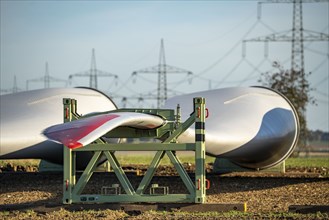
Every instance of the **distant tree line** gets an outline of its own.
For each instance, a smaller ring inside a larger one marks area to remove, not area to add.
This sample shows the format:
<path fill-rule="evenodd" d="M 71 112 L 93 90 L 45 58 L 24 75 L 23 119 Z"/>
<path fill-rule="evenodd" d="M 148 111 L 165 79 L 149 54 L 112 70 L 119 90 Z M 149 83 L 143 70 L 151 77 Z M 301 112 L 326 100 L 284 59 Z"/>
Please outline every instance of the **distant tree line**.
<path fill-rule="evenodd" d="M 315 130 L 317 131 L 309 131 L 308 140 L 311 141 L 320 141 L 329 142 L 329 132 L 324 132 L 320 130 Z"/>

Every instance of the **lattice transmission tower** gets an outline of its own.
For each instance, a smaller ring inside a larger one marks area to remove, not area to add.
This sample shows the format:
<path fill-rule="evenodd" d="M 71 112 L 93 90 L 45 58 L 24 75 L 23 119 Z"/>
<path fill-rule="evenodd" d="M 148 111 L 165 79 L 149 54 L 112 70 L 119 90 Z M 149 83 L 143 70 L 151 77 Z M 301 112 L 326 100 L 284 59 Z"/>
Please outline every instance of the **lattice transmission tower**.
<path fill-rule="evenodd" d="M 13 87 L 10 89 L 1 89 L 1 93 L 16 93 L 22 91 L 22 89 L 21 89 L 17 86 L 17 82 L 16 75 L 14 77 Z"/>
<path fill-rule="evenodd" d="M 245 40 L 243 40 L 243 43 L 250 42 L 265 42 L 265 45 L 268 45 L 268 42 L 291 42 L 291 70 L 297 72 L 301 72 L 303 73 L 305 69 L 304 64 L 304 41 L 329 41 L 329 35 L 325 33 L 315 32 L 317 31 L 305 30 L 303 27 L 303 16 L 302 3 L 313 3 L 324 2 L 328 3 L 328 0 L 264 0 L 259 2 L 258 3 L 258 19 L 262 18 L 261 17 L 261 8 L 262 4 L 267 3 L 293 3 L 293 10 L 292 29 L 288 31 L 285 31 L 268 35 Z"/>
<path fill-rule="evenodd" d="M 192 72 L 184 69 L 168 65 L 166 62 L 165 54 L 164 43 L 163 39 L 161 39 L 160 52 L 159 57 L 159 61 L 158 65 L 135 71 L 131 75 L 135 76 L 142 73 L 147 74 L 156 74 L 158 75 L 157 88 L 157 96 L 155 97 L 157 100 L 157 107 L 159 108 L 163 106 L 165 101 L 168 97 L 167 78 L 167 74 L 170 73 L 182 74 L 183 73 L 190 75 L 192 74 Z"/>
<path fill-rule="evenodd" d="M 89 77 L 89 87 L 96 89 L 98 89 L 98 77 L 114 77 L 116 81 L 118 79 L 118 75 L 107 72 L 97 69 L 96 64 L 95 48 L 92 49 L 91 64 L 90 69 L 86 71 L 80 72 L 73 74 L 69 75 L 69 80 L 70 84 L 73 78 L 74 77 Z"/>
<path fill-rule="evenodd" d="M 65 80 L 57 78 L 50 76 L 49 71 L 48 62 L 46 62 L 45 65 L 45 75 L 43 77 L 32 79 L 26 81 L 26 90 L 29 90 L 29 84 L 32 82 L 44 82 L 44 88 L 50 88 L 50 82 L 62 82 L 67 83 L 67 80 Z"/>

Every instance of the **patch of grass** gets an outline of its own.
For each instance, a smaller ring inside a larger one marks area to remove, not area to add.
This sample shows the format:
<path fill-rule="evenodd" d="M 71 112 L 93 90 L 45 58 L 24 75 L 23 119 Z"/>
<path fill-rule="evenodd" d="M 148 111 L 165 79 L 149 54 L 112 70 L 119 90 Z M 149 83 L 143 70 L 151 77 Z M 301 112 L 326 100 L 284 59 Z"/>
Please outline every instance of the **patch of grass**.
<path fill-rule="evenodd" d="M 29 166 L 38 167 L 40 162 L 40 159 L 13 159 L 11 160 L 0 160 L 0 166 L 6 166 L 7 164 L 11 164 L 15 166 Z"/>
<path fill-rule="evenodd" d="M 329 167 L 329 157 L 313 157 L 315 158 L 309 157 L 311 158 L 288 158 L 286 161 L 286 167 Z M 153 158 L 153 154 L 137 154 L 131 153 L 133 154 L 127 154 L 123 155 L 121 154 L 117 155 L 118 160 L 119 160 L 121 165 L 134 164 L 144 164 L 149 165 Z M 26 166 L 39 167 L 40 159 L 18 159 L 16 160 L 0 160 L 0 166 L 5 166 L 9 163 L 15 166 Z M 180 155 L 178 152 L 178 157 L 182 163 L 189 163 L 194 164 L 194 155 Z M 161 162 L 162 165 L 170 165 L 171 163 L 168 157 L 165 155 Z M 214 157 L 206 156 L 206 163 L 213 163 L 215 159 Z"/>
<path fill-rule="evenodd" d="M 10 214 L 10 212 L 8 211 L 1 211 L 0 213 L 0 217 L 9 216 Z"/>
<path fill-rule="evenodd" d="M 329 158 L 327 157 L 317 157 L 313 158 L 309 157 L 311 158 L 288 158 L 285 163 L 286 165 L 286 167 L 305 167 L 309 168 L 314 167 L 329 167 Z"/>
<path fill-rule="evenodd" d="M 121 165 L 136 164 L 142 164 L 146 165 L 150 164 L 153 158 L 153 153 L 140 154 L 140 153 L 135 154 L 133 151 L 131 154 L 118 154 L 117 157 Z M 0 160 L 0 166 L 5 166 L 8 164 L 10 164 L 14 166 L 25 166 L 39 167 L 40 160 L 38 159 L 16 159 L 14 160 Z M 194 160 L 194 155 L 190 154 L 186 155 L 180 155 L 178 152 L 178 157 L 181 162 L 184 163 L 189 163 L 194 164 L 195 158 Z M 163 159 L 161 161 L 161 165 L 170 165 L 171 163 L 169 158 L 168 158 L 166 154 Z M 214 162 L 215 158 L 207 156 L 206 159 L 206 163 L 210 163 Z"/>
<path fill-rule="evenodd" d="M 153 156 L 151 155 L 117 155 L 117 157 L 121 165 L 134 164 L 146 164 L 146 165 L 150 164 L 153 158 Z M 178 155 L 178 157 L 182 164 L 183 163 L 189 163 L 193 164 L 195 163 L 195 159 L 194 156 Z M 165 155 L 163 159 L 161 161 L 161 165 L 170 165 L 171 163 L 169 158 Z M 210 163 L 214 162 L 215 159 L 216 158 L 207 156 L 206 159 L 206 163 Z"/>

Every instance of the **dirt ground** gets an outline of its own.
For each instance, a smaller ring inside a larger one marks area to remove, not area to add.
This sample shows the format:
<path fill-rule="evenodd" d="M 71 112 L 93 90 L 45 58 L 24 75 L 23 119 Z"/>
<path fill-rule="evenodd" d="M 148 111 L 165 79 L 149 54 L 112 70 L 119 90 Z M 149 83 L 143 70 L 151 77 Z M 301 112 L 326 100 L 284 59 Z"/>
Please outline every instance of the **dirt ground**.
<path fill-rule="evenodd" d="M 262 213 L 283 213 L 288 211 L 290 205 L 325 205 L 329 206 L 329 178 L 322 175 L 321 170 L 304 170 L 288 169 L 285 174 L 275 173 L 258 173 L 252 172 L 236 173 L 221 175 L 208 174 L 206 178 L 210 180 L 211 186 L 207 193 L 207 203 L 247 203 L 247 212 L 254 213 L 262 219 Z M 23 205 L 30 210 L 39 205 L 50 204 L 61 204 L 62 196 L 62 173 L 17 172 L 2 172 L 0 175 L 0 208 L 10 204 Z M 99 194 L 102 186 L 110 186 L 118 181 L 113 173 L 95 173 L 86 187 L 83 193 L 95 193 Z M 169 191 L 171 194 L 178 193 L 187 193 L 184 185 L 179 176 L 172 175 L 170 176 L 164 176 L 158 175 L 153 178 L 152 183 L 157 183 L 161 186 L 169 186 Z M 143 176 L 138 176 L 133 172 L 127 176 L 135 188 L 138 185 Z M 154 219 L 157 215 L 152 216 L 144 214 L 139 217 Z M 122 218 L 121 213 L 116 217 Z M 115 219 L 113 217 L 104 219 Z M 15 214 L 8 216 L 15 217 Z M 329 215 L 324 215 L 325 219 Z"/>

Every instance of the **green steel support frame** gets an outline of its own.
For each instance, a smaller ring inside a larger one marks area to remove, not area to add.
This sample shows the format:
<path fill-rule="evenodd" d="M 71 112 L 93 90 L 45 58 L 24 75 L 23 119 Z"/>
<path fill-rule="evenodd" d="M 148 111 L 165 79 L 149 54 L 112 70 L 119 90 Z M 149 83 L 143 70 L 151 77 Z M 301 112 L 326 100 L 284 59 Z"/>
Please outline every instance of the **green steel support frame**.
<path fill-rule="evenodd" d="M 100 139 L 89 145 L 78 149 L 70 149 L 64 145 L 64 170 L 63 193 L 63 204 L 82 203 L 116 203 L 120 202 L 131 203 L 143 202 L 152 203 L 205 203 L 206 199 L 205 151 L 205 120 L 207 112 L 205 106 L 205 98 L 194 98 L 194 110 L 190 117 L 184 122 L 180 123 L 179 107 L 175 116 L 174 110 L 152 109 L 122 109 L 118 111 L 140 112 L 154 114 L 158 114 L 167 119 L 170 123 L 163 127 L 148 132 L 130 128 L 118 128 L 106 135 L 108 137 L 122 137 L 123 130 L 126 137 L 151 137 L 163 140 L 163 143 L 144 143 L 132 144 L 122 143 L 114 144 L 106 143 Z M 148 194 L 147 189 L 161 161 L 165 154 L 167 155 L 179 174 L 189 193 L 190 194 L 172 194 L 168 193 L 166 188 L 164 194 Z M 106 157 L 118 179 L 125 194 L 116 194 L 112 195 L 102 194 L 91 195 L 87 194 L 82 194 L 84 188 L 88 182 L 96 168 L 101 156 Z M 145 174 L 136 190 L 134 189 L 125 173 L 121 167 L 114 153 L 116 151 L 157 151 Z M 195 181 L 191 179 L 183 167 L 175 153 L 177 151 L 195 151 Z M 89 151 L 94 152 L 93 156 L 77 182 L 76 180 L 76 166 L 75 168 L 76 154 L 78 151 Z M 78 119 L 76 100 L 70 99 L 64 99 L 64 122 Z M 177 143 L 175 139 L 180 135 L 194 123 L 195 125 L 195 143 Z"/>

